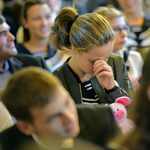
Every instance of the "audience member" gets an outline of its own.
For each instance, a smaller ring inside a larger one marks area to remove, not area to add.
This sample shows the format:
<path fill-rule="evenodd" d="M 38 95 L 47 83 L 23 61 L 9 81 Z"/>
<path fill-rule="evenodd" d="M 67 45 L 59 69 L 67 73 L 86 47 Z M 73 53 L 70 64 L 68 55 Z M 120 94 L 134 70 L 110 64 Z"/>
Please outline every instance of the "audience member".
<path fill-rule="evenodd" d="M 42 147 L 51 149 L 63 147 L 63 144 L 69 147 L 69 143 L 72 148 L 73 140 L 76 145 L 76 139 L 80 138 L 99 145 L 104 146 L 108 140 L 120 133 L 113 115 L 113 113 L 110 107 L 103 106 L 99 105 L 93 106 L 88 106 L 78 105 L 76 111 L 76 106 L 73 100 L 69 94 L 64 88 L 61 84 L 59 80 L 51 73 L 45 70 L 38 67 L 27 67 L 17 72 L 11 76 L 1 96 L 2 101 L 11 114 L 18 120 L 17 124 L 10 128 L 4 131 L 0 135 L 0 144 L 3 150 L 14 150 L 18 149 L 21 145 L 25 146 L 27 141 L 33 142 Z"/>
<path fill-rule="evenodd" d="M 127 26 L 124 18 L 122 12 L 114 8 L 110 7 L 98 7 L 94 12 L 99 14 L 108 19 L 109 22 L 115 33 L 115 41 L 113 49 L 113 52 L 119 55 L 124 58 L 125 63 L 130 79 L 131 82 L 135 90 L 137 90 L 139 87 L 139 82 L 138 82 L 141 76 L 142 69 L 143 63 L 143 61 L 140 53 L 135 51 L 129 51 L 126 47 L 125 49 L 125 45 L 127 38 L 127 36 L 128 26 Z"/>
<path fill-rule="evenodd" d="M 149 129 L 150 123 L 150 116 L 149 118 L 150 110 L 150 69 L 150 52 L 148 52 L 147 56 L 144 62 L 144 66 L 143 66 L 141 82 L 140 87 L 135 96 L 134 100 L 129 108 L 129 112 L 128 114 L 135 124 L 136 127 L 135 130 L 125 137 L 120 137 L 114 140 L 115 141 L 113 144 L 109 144 L 112 145 L 114 148 L 114 145 L 116 150 L 119 145 L 120 145 L 125 147 L 130 150 L 148 150 L 150 147 L 149 137 L 150 135 L 150 127 Z M 118 145 L 114 144 L 117 143 Z M 120 150 L 120 148 L 117 149 Z"/>
<path fill-rule="evenodd" d="M 132 99 L 132 86 L 129 79 L 125 66 L 123 59 L 119 56 L 112 53 L 114 42 L 114 33 L 112 29 L 107 20 L 102 17 L 101 15 L 92 13 L 86 14 L 79 16 L 75 8 L 70 7 L 66 7 L 61 10 L 56 18 L 51 30 L 52 30 L 50 37 L 51 43 L 55 48 L 62 50 L 65 48 L 72 49 L 74 54 L 59 68 L 54 71 L 53 74 L 58 77 L 61 81 L 63 85 L 70 94 L 76 103 L 89 104 L 107 103 L 111 103 L 115 101 L 114 100 L 122 95 L 126 95 Z"/>
<path fill-rule="evenodd" d="M 150 33 L 149 29 L 150 23 L 150 17 L 149 15 L 144 13 L 143 6 L 143 0 L 111 0 L 112 4 L 117 4 L 114 6 L 119 5 L 117 6 L 122 8 L 120 9 L 122 9 L 128 25 L 129 25 L 130 29 L 128 33 L 128 40 L 126 44 L 127 47 L 131 47 L 132 49 L 132 46 L 139 47 L 143 47 L 147 46 L 150 47 Z M 140 49 L 141 51 L 143 50 L 141 49 Z"/>
<path fill-rule="evenodd" d="M 1 14 L 0 17 L 0 95 L 1 93 L 1 92 L 5 86 L 6 83 L 9 77 L 15 72 L 25 67 L 30 66 L 38 66 L 47 69 L 46 65 L 44 61 L 41 57 L 33 58 L 27 55 L 23 55 L 17 54 L 17 51 L 14 43 L 15 37 L 8 31 L 10 31 L 10 27 L 8 25 L 5 21 L 5 19 Z M 1 131 L 5 128 L 3 128 L 3 124 L 11 124 L 12 120 L 10 118 L 3 105 L 2 107 L 2 103 L 0 103 L 0 109 L 1 113 L 0 114 L 0 118 L 4 118 L 2 119 L 4 120 L 0 119 L 1 120 L 0 125 L 0 129 Z M 8 123 L 9 122 L 11 123 Z"/>
<path fill-rule="evenodd" d="M 5 21 L 5 19 L 1 14 L 0 17 L 0 53 L 0 88 L 2 91 L 8 79 L 11 75 L 13 73 L 24 67 L 29 66 L 38 66 L 46 69 L 47 68 L 44 61 L 40 57 L 34 58 L 31 57 L 27 55 L 19 55 L 21 54 L 15 55 L 17 54 L 17 50 L 14 43 L 15 37 L 8 31 L 10 31 L 10 27 L 8 25 Z"/>
<path fill-rule="evenodd" d="M 50 26 L 52 23 L 51 14 L 51 10 L 49 6 L 46 1 L 42 0 L 27 0 L 26 2 L 25 0 L 22 10 L 22 19 L 24 40 L 23 43 L 20 43 L 16 45 L 16 47 L 18 51 L 18 53 L 25 54 L 29 54 L 36 57 L 36 56 L 40 56 L 44 58 L 48 67 L 50 71 L 52 71 L 60 65 L 67 59 L 68 55 L 62 55 L 64 54 L 56 50 L 52 49 L 51 45 L 49 43 L 50 30 Z"/>

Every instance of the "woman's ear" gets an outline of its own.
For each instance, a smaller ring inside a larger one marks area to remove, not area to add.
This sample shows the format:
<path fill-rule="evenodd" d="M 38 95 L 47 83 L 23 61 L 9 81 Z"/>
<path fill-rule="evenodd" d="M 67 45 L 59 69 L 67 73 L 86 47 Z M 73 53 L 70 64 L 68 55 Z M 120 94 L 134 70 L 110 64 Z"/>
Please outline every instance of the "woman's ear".
<path fill-rule="evenodd" d="M 28 27 L 28 25 L 26 19 L 23 18 L 21 21 L 24 28 L 27 29 Z"/>
<path fill-rule="evenodd" d="M 147 91 L 147 96 L 150 102 L 150 86 L 148 86 Z"/>
<path fill-rule="evenodd" d="M 71 44 L 71 48 L 75 55 L 77 52 L 77 51 L 73 45 L 74 44 Z"/>

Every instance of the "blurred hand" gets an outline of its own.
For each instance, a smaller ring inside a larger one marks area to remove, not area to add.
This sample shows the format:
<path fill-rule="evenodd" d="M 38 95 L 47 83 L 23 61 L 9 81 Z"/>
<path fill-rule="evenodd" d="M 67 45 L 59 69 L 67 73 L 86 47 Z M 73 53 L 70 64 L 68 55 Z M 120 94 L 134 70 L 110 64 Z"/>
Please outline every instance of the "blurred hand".
<path fill-rule="evenodd" d="M 132 132 L 135 128 L 135 125 L 133 121 L 127 118 L 126 119 L 124 122 L 120 123 L 118 123 L 118 126 L 121 130 L 122 134 L 127 135 Z"/>
<path fill-rule="evenodd" d="M 140 85 L 138 81 L 139 81 L 139 78 L 135 78 L 131 76 L 129 76 L 130 80 L 135 91 L 140 87 Z"/>
<path fill-rule="evenodd" d="M 98 60 L 94 62 L 94 71 L 97 78 L 102 85 L 108 90 L 112 89 L 114 86 L 114 78 L 112 68 L 103 60 Z"/>

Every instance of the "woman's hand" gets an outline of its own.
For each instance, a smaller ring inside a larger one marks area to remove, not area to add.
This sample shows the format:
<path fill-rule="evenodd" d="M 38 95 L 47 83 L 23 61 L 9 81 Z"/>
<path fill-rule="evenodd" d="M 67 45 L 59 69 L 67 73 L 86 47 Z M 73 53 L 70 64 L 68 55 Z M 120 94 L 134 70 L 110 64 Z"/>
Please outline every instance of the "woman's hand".
<path fill-rule="evenodd" d="M 140 87 L 140 85 L 138 81 L 140 80 L 137 78 L 135 78 L 131 76 L 129 76 L 130 80 L 135 91 Z"/>
<path fill-rule="evenodd" d="M 112 89 L 115 85 L 114 82 L 114 78 L 112 68 L 103 60 L 98 60 L 94 62 L 94 71 L 97 78 L 102 85 L 108 90 Z"/>

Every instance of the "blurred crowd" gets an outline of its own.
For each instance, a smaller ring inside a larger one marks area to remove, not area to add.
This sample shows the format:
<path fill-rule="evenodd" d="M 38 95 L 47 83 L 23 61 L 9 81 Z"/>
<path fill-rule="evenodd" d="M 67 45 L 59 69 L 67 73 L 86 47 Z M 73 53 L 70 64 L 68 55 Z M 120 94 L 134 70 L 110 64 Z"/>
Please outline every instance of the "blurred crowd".
<path fill-rule="evenodd" d="M 71 147 L 82 149 L 86 144 L 86 149 L 90 148 L 109 150 L 148 150 L 150 146 L 149 132 L 150 80 L 150 21 L 150 0 L 0 0 L 0 133 L 0 150 L 14 150 L 18 149 L 23 150 L 38 146 L 41 150 L 54 148 L 59 149 L 66 148 L 71 142 Z M 21 147 L 28 140 L 32 142 L 28 145 Z M 117 107 L 118 102 L 125 109 L 123 110 Z M 114 109 L 105 106 L 114 104 Z M 87 140 L 90 146 L 87 148 Z M 126 122 L 121 121 L 126 118 Z"/>

